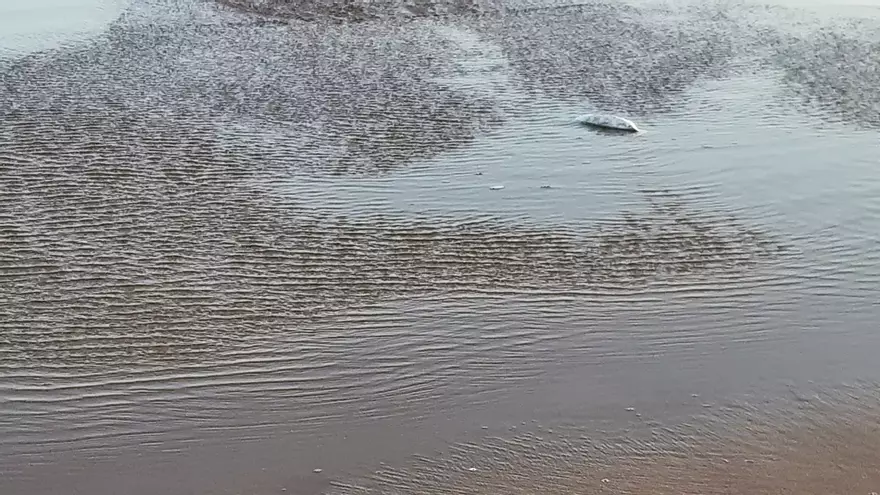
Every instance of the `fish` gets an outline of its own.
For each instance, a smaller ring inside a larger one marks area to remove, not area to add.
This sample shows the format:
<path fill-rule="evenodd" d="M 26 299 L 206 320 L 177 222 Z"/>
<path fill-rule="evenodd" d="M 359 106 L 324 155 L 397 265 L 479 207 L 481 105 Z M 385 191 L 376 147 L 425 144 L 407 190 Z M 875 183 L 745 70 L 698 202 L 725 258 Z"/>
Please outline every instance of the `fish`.
<path fill-rule="evenodd" d="M 591 114 L 587 114 L 579 116 L 575 119 L 579 124 L 609 129 L 631 132 L 641 132 L 635 123 L 628 119 L 613 115 Z"/>

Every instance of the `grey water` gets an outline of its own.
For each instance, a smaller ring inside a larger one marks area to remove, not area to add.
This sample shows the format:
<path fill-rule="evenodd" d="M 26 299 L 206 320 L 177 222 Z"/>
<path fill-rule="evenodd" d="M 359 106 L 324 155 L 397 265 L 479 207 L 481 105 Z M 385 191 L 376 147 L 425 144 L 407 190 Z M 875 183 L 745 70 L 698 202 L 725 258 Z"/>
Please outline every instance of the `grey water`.
<path fill-rule="evenodd" d="M 880 290 L 880 3 L 653 2 L 509 3 L 480 13 L 392 14 L 366 20 L 290 14 L 291 5 L 183 0 L 0 3 L 0 494 L 465 493 L 564 493 L 569 479 L 590 487 L 581 459 L 630 459 L 640 443 L 613 453 L 585 448 L 660 430 L 676 446 L 681 425 L 715 425 L 714 436 L 749 416 L 774 420 L 829 396 L 867 408 L 877 402 Z M 616 113 L 636 121 L 644 133 L 610 134 L 575 125 L 572 119 L 586 112 Z"/>

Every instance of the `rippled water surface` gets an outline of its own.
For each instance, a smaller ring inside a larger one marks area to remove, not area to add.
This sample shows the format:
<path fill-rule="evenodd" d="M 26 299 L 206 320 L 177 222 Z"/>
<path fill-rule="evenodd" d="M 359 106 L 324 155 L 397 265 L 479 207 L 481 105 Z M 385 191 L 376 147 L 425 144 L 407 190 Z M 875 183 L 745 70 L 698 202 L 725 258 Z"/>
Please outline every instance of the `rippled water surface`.
<path fill-rule="evenodd" d="M 0 433 L 0 494 L 471 493 L 761 493 L 800 488 L 799 493 L 869 493 L 880 490 L 877 456 L 880 333 L 880 9 L 871 2 L 797 5 L 742 2 L 431 3 L 135 0 L 69 4 L 70 16 L 49 4 L 22 9 L 0 6 Z M 611 112 L 634 119 L 645 132 L 620 135 L 579 127 L 573 119 L 584 112 Z"/>

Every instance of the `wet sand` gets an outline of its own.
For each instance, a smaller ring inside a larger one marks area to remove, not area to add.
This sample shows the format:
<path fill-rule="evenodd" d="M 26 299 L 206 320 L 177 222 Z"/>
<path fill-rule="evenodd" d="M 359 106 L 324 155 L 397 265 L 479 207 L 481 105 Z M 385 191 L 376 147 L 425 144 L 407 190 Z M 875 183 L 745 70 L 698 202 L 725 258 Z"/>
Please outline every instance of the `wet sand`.
<path fill-rule="evenodd" d="M 876 444 L 880 438 L 880 418 L 875 395 L 823 397 L 820 393 L 796 407 L 773 411 L 766 405 L 739 404 L 721 413 L 707 414 L 692 424 L 668 428 L 636 426 L 623 432 L 598 436 L 596 432 L 541 429 L 527 434 L 512 434 L 478 443 L 460 444 L 438 459 L 420 459 L 407 470 L 382 469 L 361 486 L 337 486 L 331 493 L 522 493 L 577 494 L 599 493 L 634 494 L 644 493 L 679 494 L 827 493 L 831 494 L 874 493 L 880 483 L 880 468 L 877 464 Z"/>

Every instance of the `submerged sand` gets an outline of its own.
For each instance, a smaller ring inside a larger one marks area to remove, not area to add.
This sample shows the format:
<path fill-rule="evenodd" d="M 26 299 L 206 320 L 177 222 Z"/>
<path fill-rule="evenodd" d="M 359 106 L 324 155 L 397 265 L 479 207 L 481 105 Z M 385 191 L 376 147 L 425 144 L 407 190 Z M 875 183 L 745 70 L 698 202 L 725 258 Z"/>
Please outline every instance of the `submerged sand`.
<path fill-rule="evenodd" d="M 768 413 L 762 405 L 739 405 L 715 412 L 676 428 L 636 427 L 611 435 L 571 429 L 565 433 L 546 428 L 510 437 L 459 445 L 441 460 L 424 458 L 407 470 L 382 470 L 369 483 L 337 485 L 339 493 L 519 494 L 569 495 L 573 494 L 738 495 L 775 494 L 872 495 L 880 491 L 880 405 L 875 397 L 816 396 L 796 404 L 789 403 Z"/>

